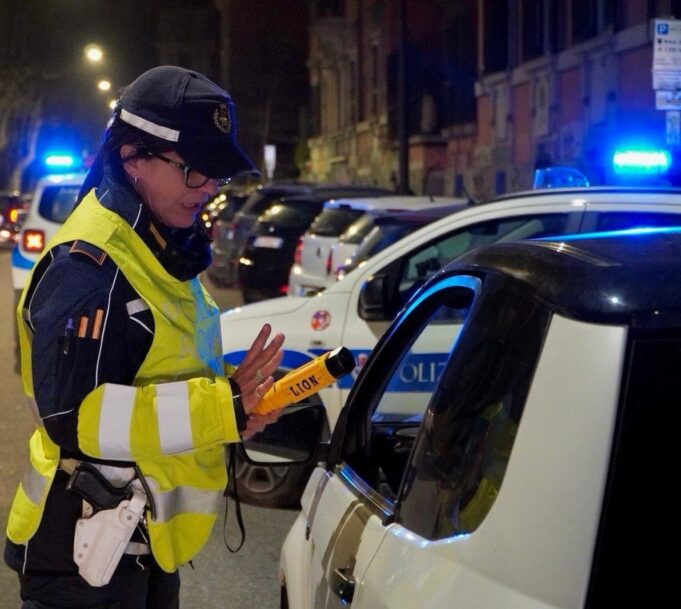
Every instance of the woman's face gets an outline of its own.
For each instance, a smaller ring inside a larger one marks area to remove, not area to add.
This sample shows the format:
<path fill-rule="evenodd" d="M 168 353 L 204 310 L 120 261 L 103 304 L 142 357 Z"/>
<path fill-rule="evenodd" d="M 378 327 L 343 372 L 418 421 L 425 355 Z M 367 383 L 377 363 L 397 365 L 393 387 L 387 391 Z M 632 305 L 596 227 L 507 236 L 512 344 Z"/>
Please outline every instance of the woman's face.
<path fill-rule="evenodd" d="M 151 210 L 158 221 L 170 228 L 187 228 L 191 226 L 204 203 L 218 192 L 218 182 L 211 178 L 200 188 L 190 188 L 185 185 L 185 174 L 184 170 L 160 158 L 150 156 L 133 158 L 125 163 L 126 171 L 131 178 L 135 189 Z M 174 151 L 164 152 L 162 157 L 184 164 L 183 159 Z M 121 156 L 125 159 L 136 152 L 133 147 L 124 146 L 121 150 Z"/>

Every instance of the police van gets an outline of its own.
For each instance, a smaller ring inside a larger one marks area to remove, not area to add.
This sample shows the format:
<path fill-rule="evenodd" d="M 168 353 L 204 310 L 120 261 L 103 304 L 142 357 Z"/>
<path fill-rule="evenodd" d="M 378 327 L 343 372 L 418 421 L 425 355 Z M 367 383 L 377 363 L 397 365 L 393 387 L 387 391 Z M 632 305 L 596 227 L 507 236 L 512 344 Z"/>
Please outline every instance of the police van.
<path fill-rule="evenodd" d="M 414 293 L 434 274 L 452 260 L 480 246 L 505 241 L 642 227 L 681 226 L 681 189 L 612 187 L 579 187 L 575 188 L 553 188 L 509 194 L 487 203 L 472 206 L 434 222 L 412 233 L 369 259 L 332 286 L 315 296 L 277 298 L 225 311 L 221 317 L 224 358 L 235 365 L 241 360 L 261 326 L 266 323 L 286 335 L 281 374 L 341 345 L 351 349 L 358 363 L 355 371 L 319 393 L 318 398 L 325 407 L 328 429 L 333 431 L 340 411 L 367 357 L 396 315 Z M 270 470 L 253 468 L 247 463 L 240 463 L 240 491 L 247 500 L 265 505 L 280 505 L 298 500 L 306 478 L 300 468 Z M 433 339 L 424 340 L 417 353 L 403 364 L 393 380 L 393 388 L 405 403 L 419 394 L 427 394 L 437 380 L 444 356 L 436 347 L 439 330 L 432 328 Z M 409 393 L 402 391 L 407 383 L 413 388 Z M 413 382 L 422 388 L 415 392 Z"/>

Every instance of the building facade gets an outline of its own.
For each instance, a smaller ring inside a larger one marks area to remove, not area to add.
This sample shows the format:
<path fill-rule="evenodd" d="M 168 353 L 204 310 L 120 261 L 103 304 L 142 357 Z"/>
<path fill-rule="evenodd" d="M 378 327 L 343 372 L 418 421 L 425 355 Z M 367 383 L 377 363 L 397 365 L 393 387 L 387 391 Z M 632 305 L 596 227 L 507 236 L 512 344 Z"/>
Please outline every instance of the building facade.
<path fill-rule="evenodd" d="M 656 108 L 652 74 L 654 19 L 681 17 L 681 2 L 670 0 L 370 0 L 324 1 L 312 3 L 309 64 L 313 123 L 306 174 L 311 179 L 397 185 L 400 146 L 408 146 L 408 188 L 415 193 L 460 195 L 466 192 L 478 199 L 531 186 L 535 169 L 547 165 L 568 165 L 581 169 L 594 184 L 616 182 L 611 162 L 614 149 L 644 139 L 655 145 L 676 146 L 668 133 L 668 113 Z M 406 15 L 406 33 L 400 33 L 401 14 Z M 406 80 L 402 94 L 398 85 L 401 74 Z M 406 57 L 400 73 L 400 49 Z M 407 138 L 400 140 L 400 120 Z"/>

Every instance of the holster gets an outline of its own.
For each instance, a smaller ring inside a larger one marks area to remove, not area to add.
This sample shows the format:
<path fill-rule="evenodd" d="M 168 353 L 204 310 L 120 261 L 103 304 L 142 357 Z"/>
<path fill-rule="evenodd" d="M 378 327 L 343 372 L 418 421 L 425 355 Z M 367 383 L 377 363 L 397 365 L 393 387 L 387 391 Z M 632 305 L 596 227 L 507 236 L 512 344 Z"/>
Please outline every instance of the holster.
<path fill-rule="evenodd" d="M 123 487 L 115 487 L 91 464 L 80 462 L 73 471 L 66 488 L 77 493 L 91 506 L 94 513 L 77 521 L 74 539 L 74 562 L 79 566 L 79 574 L 92 586 L 99 587 L 108 584 L 128 544 L 137 525 L 143 517 L 147 499 L 146 495 L 140 484 L 134 480 Z"/>

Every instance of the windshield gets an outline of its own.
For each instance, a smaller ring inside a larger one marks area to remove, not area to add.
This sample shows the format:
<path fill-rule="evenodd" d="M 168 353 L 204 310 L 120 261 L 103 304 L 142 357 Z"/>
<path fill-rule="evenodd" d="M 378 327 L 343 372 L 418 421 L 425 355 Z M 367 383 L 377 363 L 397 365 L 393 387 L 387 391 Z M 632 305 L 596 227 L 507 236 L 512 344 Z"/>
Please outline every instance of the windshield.
<path fill-rule="evenodd" d="M 39 204 L 38 213 L 44 218 L 54 222 L 63 223 L 67 218 L 73 208 L 80 189 L 80 185 L 51 185 L 44 188 Z"/>
<path fill-rule="evenodd" d="M 265 213 L 261 220 L 271 225 L 283 227 L 308 226 L 312 220 L 319 211 L 320 204 L 311 204 L 308 202 L 294 201 L 286 202 L 282 202 L 272 205 Z"/>
<path fill-rule="evenodd" d="M 363 215 L 350 224 L 340 236 L 339 240 L 345 243 L 352 244 L 359 244 L 371 231 L 375 224 L 375 219 L 369 214 L 363 214 Z"/>
<path fill-rule="evenodd" d="M 364 215 L 364 211 L 350 208 L 351 207 L 340 207 L 338 208 L 325 208 L 310 227 L 310 233 L 320 236 L 335 237 L 339 237 L 343 231 L 358 218 Z"/>

